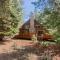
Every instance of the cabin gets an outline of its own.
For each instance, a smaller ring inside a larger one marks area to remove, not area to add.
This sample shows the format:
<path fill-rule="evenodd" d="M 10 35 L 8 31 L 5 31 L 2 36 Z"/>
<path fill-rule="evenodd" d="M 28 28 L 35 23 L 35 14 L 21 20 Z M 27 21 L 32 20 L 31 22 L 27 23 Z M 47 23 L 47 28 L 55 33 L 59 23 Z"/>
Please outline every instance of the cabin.
<path fill-rule="evenodd" d="M 38 40 L 51 40 L 52 38 L 52 36 L 48 34 L 48 30 L 41 24 L 33 17 L 35 16 L 32 16 L 29 20 L 24 23 L 19 29 L 19 34 L 15 36 L 15 38 L 20 39 L 31 39 L 33 37 L 31 36 L 35 34 L 36 35 Z"/>

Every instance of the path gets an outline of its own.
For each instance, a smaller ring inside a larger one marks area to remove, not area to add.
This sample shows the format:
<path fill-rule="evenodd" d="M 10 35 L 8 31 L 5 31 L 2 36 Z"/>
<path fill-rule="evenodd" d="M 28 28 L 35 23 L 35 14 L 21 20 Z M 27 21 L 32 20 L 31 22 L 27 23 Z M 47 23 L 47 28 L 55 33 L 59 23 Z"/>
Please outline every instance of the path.
<path fill-rule="evenodd" d="M 31 46 L 32 45 L 32 41 L 20 40 L 8 40 L 0 44 L 0 54 L 3 53 L 5 53 L 9 51 L 12 52 L 13 49 L 12 48 L 13 45 L 20 46 Z"/>
<path fill-rule="evenodd" d="M 4 59 L 3 59 L 5 55 L 5 58 L 9 57 L 8 56 L 7 54 L 8 52 L 12 53 L 14 51 L 12 47 L 13 45 L 20 46 L 32 46 L 33 44 L 33 42 L 32 41 L 22 40 L 11 40 L 3 42 L 3 44 L 0 44 L 0 60 L 6 60 Z M 30 55 L 29 54 L 30 58 L 29 56 L 29 60 L 31 58 L 34 60 L 36 59 L 37 60 L 37 56 L 33 54 L 33 55 L 30 56 Z M 53 60 L 60 60 L 60 56 L 57 55 L 53 57 Z M 13 55 L 11 54 L 10 54 L 11 56 Z M 12 60 L 12 58 L 10 59 L 11 60 Z M 4 53 L 5 53 L 6 54 L 4 54 Z M 36 58 L 35 59 L 35 57 L 36 57 Z M 9 59 L 6 59 L 7 60 Z"/>

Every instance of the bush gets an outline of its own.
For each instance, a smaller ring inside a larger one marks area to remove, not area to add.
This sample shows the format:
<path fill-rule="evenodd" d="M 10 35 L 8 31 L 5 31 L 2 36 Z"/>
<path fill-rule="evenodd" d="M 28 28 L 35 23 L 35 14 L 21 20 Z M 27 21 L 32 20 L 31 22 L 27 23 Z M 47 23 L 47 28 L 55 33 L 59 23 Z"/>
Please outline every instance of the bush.
<path fill-rule="evenodd" d="M 57 40 L 55 40 L 56 44 L 60 44 L 60 38 L 57 38 Z"/>

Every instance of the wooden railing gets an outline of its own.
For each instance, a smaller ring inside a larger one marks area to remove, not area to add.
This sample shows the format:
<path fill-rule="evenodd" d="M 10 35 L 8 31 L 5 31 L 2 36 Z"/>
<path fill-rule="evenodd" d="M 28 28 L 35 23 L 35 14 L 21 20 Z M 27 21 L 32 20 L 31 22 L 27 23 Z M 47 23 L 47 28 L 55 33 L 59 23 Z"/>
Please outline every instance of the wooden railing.
<path fill-rule="evenodd" d="M 22 34 L 16 35 L 15 38 L 19 38 L 20 40 L 20 38 L 25 39 L 31 39 L 33 34 L 36 34 L 34 33 L 24 33 Z M 50 41 L 48 40 L 53 40 L 53 36 L 52 35 L 44 34 L 40 36 L 37 35 L 37 39 L 40 40 L 45 40 Z"/>

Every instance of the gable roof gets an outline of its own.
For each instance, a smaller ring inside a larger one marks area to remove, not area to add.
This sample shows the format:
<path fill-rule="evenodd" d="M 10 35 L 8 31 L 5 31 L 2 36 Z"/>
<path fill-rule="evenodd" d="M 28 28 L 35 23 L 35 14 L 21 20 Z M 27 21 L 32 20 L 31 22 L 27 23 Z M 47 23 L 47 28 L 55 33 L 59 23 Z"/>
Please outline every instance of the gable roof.
<path fill-rule="evenodd" d="M 23 27 L 27 25 L 30 25 L 30 19 L 24 23 L 21 27 Z M 44 26 L 41 24 L 36 20 L 34 20 L 34 26 L 35 24 L 35 23 L 41 26 L 42 27 Z"/>

